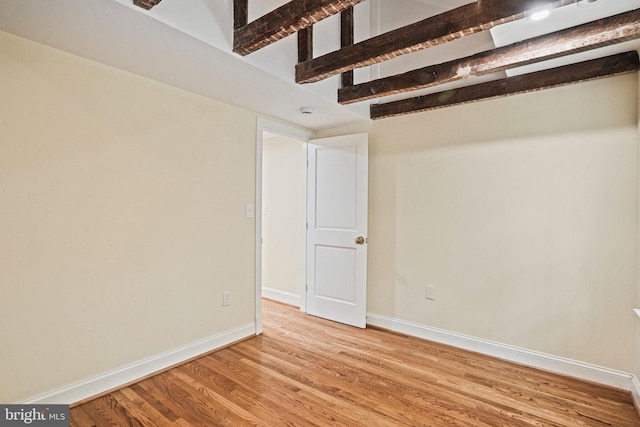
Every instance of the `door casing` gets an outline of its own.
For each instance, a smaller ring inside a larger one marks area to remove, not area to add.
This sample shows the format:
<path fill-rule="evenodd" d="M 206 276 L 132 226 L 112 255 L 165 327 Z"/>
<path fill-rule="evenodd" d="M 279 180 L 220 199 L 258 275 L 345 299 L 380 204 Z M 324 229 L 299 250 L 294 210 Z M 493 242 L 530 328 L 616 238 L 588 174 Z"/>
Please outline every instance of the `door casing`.
<path fill-rule="evenodd" d="M 261 301 L 262 289 L 262 238 L 263 228 L 261 210 L 263 202 L 262 198 L 263 182 L 263 136 L 265 132 L 268 132 L 307 143 L 314 138 L 314 134 L 312 130 L 297 128 L 263 118 L 257 118 L 257 124 L 256 147 L 256 186 L 255 205 L 257 214 L 255 216 L 255 239 L 256 243 L 255 256 L 255 329 L 256 336 L 263 332 L 262 318 L 262 305 Z M 306 283 L 300 283 L 300 310 L 307 313 L 307 294 Z"/>

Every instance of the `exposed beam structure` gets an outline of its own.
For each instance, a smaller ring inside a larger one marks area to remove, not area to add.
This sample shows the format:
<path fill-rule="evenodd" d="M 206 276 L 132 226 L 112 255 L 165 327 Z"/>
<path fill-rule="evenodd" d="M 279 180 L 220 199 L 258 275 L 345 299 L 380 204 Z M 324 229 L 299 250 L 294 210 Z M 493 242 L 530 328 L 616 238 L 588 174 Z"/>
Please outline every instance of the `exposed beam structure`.
<path fill-rule="evenodd" d="M 297 33 L 298 39 L 298 63 L 303 62 L 309 60 L 313 58 L 313 26 L 311 26 L 301 30 Z"/>
<path fill-rule="evenodd" d="M 640 9 L 539 37 L 463 58 L 427 67 L 353 86 L 340 88 L 338 92 L 338 101 L 344 104 L 427 88 L 475 76 L 485 75 L 521 66 L 640 38 Z"/>
<path fill-rule="evenodd" d="M 248 0 L 234 0 L 233 3 L 234 31 L 245 26 L 248 24 Z"/>
<path fill-rule="evenodd" d="M 354 44 L 354 11 L 352 7 L 341 12 L 341 48 Z M 348 87 L 353 85 L 354 81 L 354 74 L 353 70 L 345 71 L 341 76 L 341 87 Z"/>
<path fill-rule="evenodd" d="M 235 29 L 233 47 L 234 52 L 244 56 L 298 31 L 308 27 L 319 21 L 342 11 L 359 3 L 364 0 L 292 0 L 284 5 L 246 25 Z M 239 2 L 235 0 L 234 5 Z"/>
<path fill-rule="evenodd" d="M 160 2 L 162 0 L 133 0 L 133 4 L 142 8 L 149 10 Z"/>
<path fill-rule="evenodd" d="M 398 101 L 371 105 L 371 119 L 377 119 L 430 110 L 488 99 L 542 90 L 595 79 L 638 71 L 640 67 L 640 62 L 637 50 L 603 58 L 500 80 Z"/>
<path fill-rule="evenodd" d="M 413 52 L 457 39 L 470 34 L 489 29 L 497 25 L 523 18 L 534 9 L 543 7 L 554 8 L 577 2 L 578 0 L 480 0 L 438 15 L 380 35 L 302 63 L 296 66 L 296 83 L 308 83 L 318 81 L 336 74 L 388 60 L 400 55 Z"/>
<path fill-rule="evenodd" d="M 338 102 L 347 104 L 436 86 L 472 77 L 491 74 L 509 69 L 608 46 L 640 38 L 640 8 L 613 16 L 458 59 L 355 85 L 352 70 L 386 61 L 395 57 L 445 43 L 478 32 L 488 30 L 498 25 L 527 17 L 542 9 L 556 8 L 575 3 L 581 0 L 480 0 L 354 44 L 354 6 L 365 0 L 293 0 L 252 22 L 248 22 L 248 0 L 234 0 L 234 51 L 242 55 L 246 55 L 296 32 L 298 39 L 298 62 L 295 73 L 297 83 L 310 83 L 341 74 L 341 86 L 338 92 Z M 636 51 L 524 75 L 398 101 L 371 105 L 371 118 L 375 119 L 446 107 L 481 100 L 540 90 L 603 77 L 636 71 L 640 68 Z M 313 24 L 321 20 L 340 12 L 340 50 L 315 58 L 313 54 Z M 156 3 L 160 0 L 133 0 L 137 3 Z"/>

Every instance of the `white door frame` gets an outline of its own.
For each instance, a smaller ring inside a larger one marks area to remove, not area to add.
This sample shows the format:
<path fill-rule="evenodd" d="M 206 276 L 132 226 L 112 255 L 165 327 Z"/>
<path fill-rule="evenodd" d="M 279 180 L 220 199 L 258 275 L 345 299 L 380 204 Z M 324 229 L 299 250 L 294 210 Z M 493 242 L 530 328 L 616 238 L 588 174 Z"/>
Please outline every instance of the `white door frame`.
<path fill-rule="evenodd" d="M 255 316 L 256 334 L 262 334 L 262 305 L 261 301 L 262 289 L 262 189 L 263 142 L 263 134 L 265 131 L 301 141 L 306 143 L 315 136 L 313 131 L 308 129 L 298 128 L 263 118 L 258 117 L 257 122 L 256 149 L 256 170 L 255 233 L 256 248 L 255 257 Z M 300 295 L 300 307 L 301 311 L 306 311 L 306 290 L 304 284 L 301 284 Z"/>

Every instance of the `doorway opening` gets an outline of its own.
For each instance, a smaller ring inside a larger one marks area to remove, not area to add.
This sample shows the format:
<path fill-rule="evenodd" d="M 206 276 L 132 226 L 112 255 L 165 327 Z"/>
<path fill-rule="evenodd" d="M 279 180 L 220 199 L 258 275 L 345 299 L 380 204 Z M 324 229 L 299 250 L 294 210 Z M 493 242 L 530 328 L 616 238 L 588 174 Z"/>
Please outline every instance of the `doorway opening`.
<path fill-rule="evenodd" d="M 367 255 L 368 134 L 364 133 L 338 136 L 311 140 L 312 134 L 283 126 L 275 128 L 273 123 L 258 121 L 256 206 L 259 213 L 256 218 L 256 334 L 262 333 L 262 306 L 261 299 L 263 295 L 285 303 L 299 306 L 302 311 L 312 315 L 362 328 L 366 327 Z"/>
<path fill-rule="evenodd" d="M 306 273 L 305 269 L 306 223 L 306 154 L 307 143 L 299 140 L 265 131 L 263 135 L 262 208 L 262 296 L 297 307 L 301 307 L 301 300 Z"/>
<path fill-rule="evenodd" d="M 260 243 L 256 245 L 256 334 L 262 333 L 262 309 L 261 298 L 264 297 L 298 307 L 305 312 L 306 252 L 306 215 L 307 143 L 314 135 L 310 132 L 262 119 L 258 119 L 257 137 L 256 182 L 256 241 Z"/>

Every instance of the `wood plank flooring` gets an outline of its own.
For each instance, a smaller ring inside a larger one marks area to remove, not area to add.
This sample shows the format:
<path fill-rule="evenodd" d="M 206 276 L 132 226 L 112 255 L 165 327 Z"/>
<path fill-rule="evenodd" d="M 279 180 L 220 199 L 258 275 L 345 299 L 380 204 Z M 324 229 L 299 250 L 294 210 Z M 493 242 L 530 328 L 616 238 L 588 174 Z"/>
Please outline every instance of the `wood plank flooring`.
<path fill-rule="evenodd" d="M 627 392 L 544 372 L 446 346 L 373 328 L 361 330 L 304 315 L 295 308 L 264 300 L 264 334 L 218 351 L 71 409 L 71 426 L 365 426 L 483 426 L 640 426 L 640 418 Z"/>

